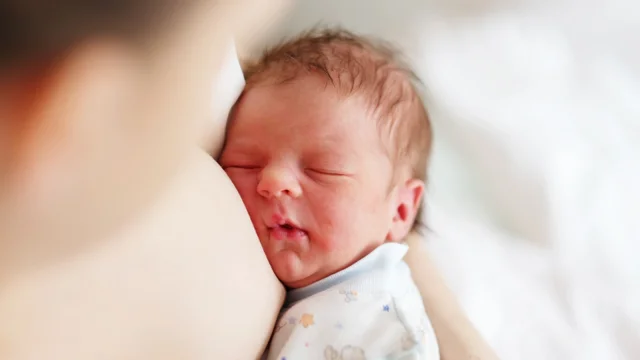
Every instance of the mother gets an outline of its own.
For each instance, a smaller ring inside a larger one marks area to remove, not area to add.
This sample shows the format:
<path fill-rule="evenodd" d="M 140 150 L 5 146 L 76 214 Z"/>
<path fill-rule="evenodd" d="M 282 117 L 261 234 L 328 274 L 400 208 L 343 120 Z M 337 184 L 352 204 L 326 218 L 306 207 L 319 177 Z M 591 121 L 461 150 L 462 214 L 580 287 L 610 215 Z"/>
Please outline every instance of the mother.
<path fill-rule="evenodd" d="M 229 34 L 233 32 L 239 44 L 246 46 L 251 35 L 280 3 L 272 0 L 110 0 L 0 0 L 0 257 L 0 359 L 255 359 L 266 343 L 284 291 L 271 272 L 235 190 L 217 164 L 198 147 L 204 133 L 214 133 L 209 141 L 219 145 L 223 131 L 206 127 L 210 111 L 211 82 L 215 78 Z M 489 358 L 493 356 L 466 320 L 420 249 L 413 248 L 413 271 L 424 276 L 419 282 L 441 343 L 444 359 Z"/>

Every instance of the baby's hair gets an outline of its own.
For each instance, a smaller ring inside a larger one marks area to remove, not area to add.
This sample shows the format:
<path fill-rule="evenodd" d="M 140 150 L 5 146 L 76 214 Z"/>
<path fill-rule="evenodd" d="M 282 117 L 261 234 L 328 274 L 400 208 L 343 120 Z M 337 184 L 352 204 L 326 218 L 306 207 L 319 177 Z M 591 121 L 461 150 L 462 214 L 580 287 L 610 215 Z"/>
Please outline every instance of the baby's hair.
<path fill-rule="evenodd" d="M 398 168 L 409 169 L 412 177 L 426 182 L 428 162 L 431 150 L 432 136 L 430 120 L 420 93 L 423 86 L 420 80 L 403 59 L 402 53 L 386 42 L 358 35 L 340 28 L 315 28 L 267 50 L 256 61 L 242 64 L 247 84 L 246 91 L 259 84 L 266 83 L 287 83 L 307 74 L 319 74 L 343 96 L 360 96 L 371 110 L 374 117 L 378 119 L 378 127 L 385 136 L 381 136 L 387 151 L 396 169 L 395 174 L 399 173 Z M 418 231 L 422 228 L 422 207 L 421 205 L 412 228 Z"/>

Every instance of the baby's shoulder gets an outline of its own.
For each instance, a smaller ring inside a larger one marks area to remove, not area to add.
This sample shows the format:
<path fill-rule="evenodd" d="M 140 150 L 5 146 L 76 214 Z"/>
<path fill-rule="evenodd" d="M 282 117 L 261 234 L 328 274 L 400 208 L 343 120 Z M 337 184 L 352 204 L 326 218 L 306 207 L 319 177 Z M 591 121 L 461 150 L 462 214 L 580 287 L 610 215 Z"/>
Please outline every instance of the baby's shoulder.
<path fill-rule="evenodd" d="M 360 273 L 344 281 L 301 301 L 298 307 L 325 308 L 335 312 L 346 306 L 353 312 L 354 307 L 366 308 L 372 304 L 390 304 L 394 303 L 399 305 L 398 311 L 424 312 L 422 298 L 408 270 L 400 265 L 396 267 L 376 269 Z"/>
<path fill-rule="evenodd" d="M 392 266 L 373 269 L 359 274 L 341 284 L 343 287 L 352 288 L 364 293 L 376 294 L 377 293 L 384 293 L 394 297 L 401 297 L 409 295 L 419 295 L 418 289 L 414 282 L 408 265 L 402 261 Z"/>

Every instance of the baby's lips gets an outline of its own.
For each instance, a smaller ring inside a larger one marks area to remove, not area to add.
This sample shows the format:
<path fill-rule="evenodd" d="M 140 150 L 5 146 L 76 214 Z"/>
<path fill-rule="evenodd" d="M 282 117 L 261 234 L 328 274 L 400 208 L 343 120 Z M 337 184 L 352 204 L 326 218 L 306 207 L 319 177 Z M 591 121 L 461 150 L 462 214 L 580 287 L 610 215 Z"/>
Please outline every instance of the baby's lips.
<path fill-rule="evenodd" d="M 307 237 L 307 233 L 303 230 L 299 228 L 295 227 L 289 227 L 277 226 L 270 229 L 270 235 L 277 240 L 284 240 L 297 242 L 303 240 Z"/>
<path fill-rule="evenodd" d="M 299 228 L 301 227 L 296 223 L 296 222 L 289 218 L 285 216 L 278 213 L 272 215 L 271 220 L 271 224 L 270 222 L 269 227 L 275 228 L 275 227 L 283 225 L 288 225 L 292 227 Z"/>

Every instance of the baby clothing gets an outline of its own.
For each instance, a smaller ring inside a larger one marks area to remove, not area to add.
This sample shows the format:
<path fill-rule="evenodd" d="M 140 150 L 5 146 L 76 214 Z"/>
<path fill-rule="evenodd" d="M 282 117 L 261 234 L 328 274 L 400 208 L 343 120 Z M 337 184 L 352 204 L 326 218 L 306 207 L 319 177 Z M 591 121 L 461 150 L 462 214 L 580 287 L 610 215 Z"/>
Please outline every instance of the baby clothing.
<path fill-rule="evenodd" d="M 288 292 L 285 305 L 278 319 L 265 359 L 272 360 L 398 360 L 439 359 L 439 351 L 434 332 L 424 309 L 422 299 L 411 277 L 409 268 L 402 260 L 408 248 L 405 244 L 385 243 L 350 267 L 308 286 Z"/>

